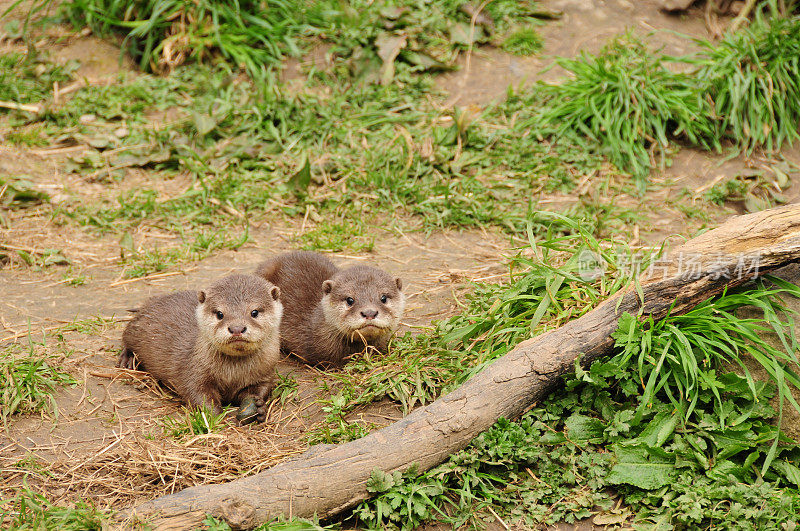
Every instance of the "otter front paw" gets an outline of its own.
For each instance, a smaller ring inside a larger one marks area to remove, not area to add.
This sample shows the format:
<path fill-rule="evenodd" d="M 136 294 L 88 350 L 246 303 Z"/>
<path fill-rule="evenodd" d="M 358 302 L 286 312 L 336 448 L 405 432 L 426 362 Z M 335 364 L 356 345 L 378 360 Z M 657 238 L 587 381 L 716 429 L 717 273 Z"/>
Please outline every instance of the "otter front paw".
<path fill-rule="evenodd" d="M 116 366 L 122 368 L 132 370 L 136 370 L 138 364 L 135 355 L 130 349 L 124 348 L 119 354 Z"/>

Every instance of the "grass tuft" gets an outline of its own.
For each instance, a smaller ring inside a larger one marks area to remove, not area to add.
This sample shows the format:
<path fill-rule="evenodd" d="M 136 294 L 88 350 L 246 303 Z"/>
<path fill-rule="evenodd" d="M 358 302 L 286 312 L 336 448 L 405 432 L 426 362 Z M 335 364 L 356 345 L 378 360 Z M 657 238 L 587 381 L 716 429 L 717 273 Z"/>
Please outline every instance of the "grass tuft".
<path fill-rule="evenodd" d="M 0 522 L 9 529 L 20 530 L 46 530 L 55 529 L 67 531 L 80 531 L 99 530 L 107 528 L 106 515 L 94 507 L 83 502 L 79 502 L 73 507 L 63 507 L 54 505 L 43 496 L 36 493 L 25 487 L 19 493 L 15 498 L 8 500 L 0 500 Z"/>
<path fill-rule="evenodd" d="M 54 83 L 64 83 L 71 80 L 73 72 L 77 69 L 77 62 L 71 61 L 64 65 L 58 65 L 52 62 L 31 60 L 24 54 L 16 53 L 0 54 L 0 100 L 24 104 L 38 104 L 49 98 L 52 92 Z M 9 109 L 0 109 L 0 113 L 7 113 Z"/>
<path fill-rule="evenodd" d="M 609 361 L 620 370 L 634 372 L 642 388 L 635 390 L 641 401 L 639 415 L 650 406 L 658 393 L 666 396 L 686 422 L 690 419 L 703 392 L 711 391 L 716 399 L 716 408 L 724 408 L 722 396 L 727 384 L 720 380 L 718 372 L 725 364 L 736 364 L 745 376 L 752 400 L 758 400 L 755 381 L 745 363 L 746 359 L 753 360 L 764 369 L 778 389 L 781 404 L 786 398 L 800 413 L 800 407 L 792 394 L 792 389 L 800 390 L 800 378 L 796 375 L 800 365 L 796 353 L 800 347 L 794 333 L 794 320 L 791 312 L 779 300 L 780 296 L 800 297 L 800 287 L 775 277 L 767 278 L 778 287 L 770 288 L 760 279 L 754 288 L 734 293 L 723 293 L 720 297 L 704 301 L 684 315 L 670 316 L 656 322 L 652 317 L 640 320 L 627 313 L 620 319 L 619 329 L 614 335 L 616 347 L 623 349 Z M 744 318 L 736 314 L 745 308 L 756 308 L 762 316 L 756 318 Z M 768 332 L 779 338 L 780 347 L 775 347 L 764 338 Z M 723 428 L 726 419 L 721 418 Z"/>
<path fill-rule="evenodd" d="M 515 31 L 508 36 L 504 41 L 502 45 L 503 50 L 512 54 L 524 56 L 532 55 L 540 51 L 543 46 L 543 41 L 541 37 L 538 33 L 535 28 L 523 28 Z"/>
<path fill-rule="evenodd" d="M 769 150 L 775 150 L 800 138 L 800 61 L 800 17 L 783 18 L 779 17 L 766 18 L 763 14 L 758 14 L 749 26 L 739 31 L 727 33 L 719 43 L 702 42 L 703 50 L 698 59 L 699 69 L 695 76 L 708 84 L 707 90 L 715 105 L 715 112 L 721 121 L 721 128 L 749 154 L 757 147 L 762 146 Z"/>
<path fill-rule="evenodd" d="M 684 138 L 690 142 L 708 148 L 718 148 L 717 131 L 711 105 L 698 88 L 697 81 L 689 76 L 672 72 L 667 68 L 665 59 L 649 51 L 644 44 L 629 33 L 612 41 L 596 57 L 583 53 L 576 59 L 558 59 L 557 63 L 574 76 L 560 85 L 541 85 L 540 90 L 549 98 L 538 119 L 543 126 L 555 128 L 555 136 L 567 135 L 571 138 L 587 138 L 601 143 L 604 151 L 613 163 L 643 182 L 651 168 L 662 166 L 669 146 L 678 138 Z"/>
<path fill-rule="evenodd" d="M 3 383 L 0 393 L 0 418 L 5 427 L 10 416 L 39 412 L 58 413 L 54 393 L 63 386 L 73 386 L 78 383 L 73 377 L 53 364 L 54 356 L 41 356 L 36 353 L 33 340 L 29 338 L 29 345 L 25 347 L 15 343 L 0 348 L 0 379 Z"/>
<path fill-rule="evenodd" d="M 244 67 L 251 75 L 260 76 L 265 68 L 276 65 L 287 53 L 295 55 L 299 52 L 299 40 L 306 28 L 324 8 L 330 9 L 330 3 L 294 2 L 283 0 L 225 2 L 216 0 L 146 0 L 133 3 L 117 0 L 72 0 L 62 6 L 72 24 L 78 27 L 87 26 L 100 35 L 120 34 L 124 36 L 124 46 L 144 70 L 159 72 L 168 71 L 190 59 L 198 62 L 219 56 L 237 67 Z"/>
<path fill-rule="evenodd" d="M 196 409 L 189 409 L 183 408 L 181 413 L 177 416 L 163 418 L 162 423 L 162 427 L 165 434 L 178 439 L 188 436 L 216 433 L 222 430 L 225 425 L 225 411 L 215 415 L 209 407 L 204 406 Z"/>

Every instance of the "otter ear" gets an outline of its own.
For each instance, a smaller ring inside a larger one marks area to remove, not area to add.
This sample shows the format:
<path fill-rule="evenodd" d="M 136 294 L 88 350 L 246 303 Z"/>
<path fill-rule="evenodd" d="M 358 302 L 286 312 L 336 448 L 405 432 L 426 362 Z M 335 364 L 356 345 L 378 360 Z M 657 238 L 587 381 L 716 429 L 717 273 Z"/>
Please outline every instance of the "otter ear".
<path fill-rule="evenodd" d="M 199 303 L 204 303 L 206 299 L 206 293 L 202 290 L 197 292 L 197 295 Z"/>
<path fill-rule="evenodd" d="M 322 283 L 323 294 L 328 294 L 332 291 L 333 287 L 333 283 L 331 280 L 327 280 Z"/>
<path fill-rule="evenodd" d="M 270 291 L 270 293 L 274 301 L 278 301 L 280 297 L 281 292 L 279 287 L 275 286 L 273 286 Z"/>
<path fill-rule="evenodd" d="M 402 291 L 403 283 L 402 279 L 398 277 L 394 279 L 398 290 Z"/>

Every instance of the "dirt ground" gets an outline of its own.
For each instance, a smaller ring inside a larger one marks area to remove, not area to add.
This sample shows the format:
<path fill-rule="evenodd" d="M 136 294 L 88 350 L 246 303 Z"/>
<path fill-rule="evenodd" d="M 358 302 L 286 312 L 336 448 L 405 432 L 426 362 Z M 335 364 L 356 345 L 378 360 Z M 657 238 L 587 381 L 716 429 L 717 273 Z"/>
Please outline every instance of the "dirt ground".
<path fill-rule="evenodd" d="M 159 419 L 180 411 L 177 399 L 161 390 L 144 374 L 114 368 L 127 311 L 151 295 L 178 289 L 194 289 L 226 273 L 252 271 L 263 258 L 292 248 L 292 237 L 305 227 L 298 221 L 268 220 L 250 229 L 251 241 L 236 251 L 220 251 L 203 260 L 172 271 L 138 279 L 122 279 L 117 240 L 88 233 L 76 227 L 52 225 L 45 212 L 30 208 L 23 212 L 8 212 L 8 226 L 0 226 L 0 243 L 23 249 L 61 248 L 87 280 L 82 286 L 71 286 L 64 280 L 65 268 L 0 268 L 0 345 L 36 337 L 74 322 L 99 318 L 90 330 L 62 331 L 62 338 L 50 339 L 64 355 L 62 363 L 80 383 L 57 394 L 58 417 L 15 417 L 0 435 L 0 499 L 10 496 L 24 481 L 47 490 L 50 500 L 63 505 L 88 498 L 105 507 L 125 508 L 144 497 L 153 497 L 210 480 L 221 481 L 262 470 L 307 449 L 305 434 L 322 420 L 323 381 L 335 386 L 335 378 L 284 359 L 278 372 L 293 375 L 300 389 L 283 407 L 274 402 L 267 422 L 260 426 L 228 427 L 225 432 L 176 441 L 159 436 Z M 487 47 L 462 58 L 461 70 L 440 76 L 438 84 L 450 94 L 452 105 L 483 104 L 504 96 L 508 86 L 556 79 L 564 73 L 555 68 L 542 72 L 552 61 L 548 56 L 572 56 L 581 51 L 597 51 L 608 38 L 629 28 L 661 46 L 670 54 L 688 53 L 676 32 L 699 38 L 709 35 L 700 13 L 672 17 L 658 10 L 656 1 L 600 0 L 543 0 L 545 8 L 563 11 L 563 17 L 542 27 L 545 46 L 542 56 L 521 59 Z M 470 281 L 490 281 L 504 275 L 504 257 L 520 244 L 494 230 L 403 232 L 372 227 L 375 243 L 373 252 L 331 256 L 339 265 L 365 261 L 383 267 L 406 280 L 409 299 L 403 330 L 419 328 L 456 312 Z M 686 187 L 698 197 L 717 181 L 764 163 L 760 156 L 731 158 L 685 148 L 675 156 L 671 168 L 651 178 L 656 185 L 644 199 L 625 196 L 610 199 L 639 210 L 643 220 L 638 228 L 639 242 L 657 244 L 670 237 L 687 238 L 705 225 L 715 225 L 737 212 L 720 207 L 707 222 L 689 218 L 667 200 Z M 123 187 L 158 182 L 167 196 L 183 192 L 188 184 L 178 178 L 164 183 L 141 169 L 130 169 L 127 178 L 114 184 L 85 182 L 81 176 L 63 171 L 64 161 L 75 150 L 51 151 L 0 145 L 0 176 L 25 173 L 57 202 L 60 194 L 78 194 L 88 200 L 116 197 Z M 80 74 L 95 82 L 111 79 L 120 69 L 133 70 L 130 60 L 119 61 L 119 49 L 92 36 L 71 37 L 54 46 L 52 52 L 59 60 L 78 59 L 81 63 Z M 384 426 L 401 417 L 399 407 L 386 401 L 352 412 L 351 416 Z M 556 209 L 578 200 L 576 194 L 541 196 L 540 204 Z M 796 182 L 785 194 L 790 203 L 800 199 L 800 186 Z M 153 228 L 134 235 L 137 241 L 162 237 Z M 785 159 L 800 164 L 800 148 L 784 150 Z M 18 468 L 21 459 L 36 459 L 37 467 Z M 20 45 L 0 44 L 0 53 Z"/>

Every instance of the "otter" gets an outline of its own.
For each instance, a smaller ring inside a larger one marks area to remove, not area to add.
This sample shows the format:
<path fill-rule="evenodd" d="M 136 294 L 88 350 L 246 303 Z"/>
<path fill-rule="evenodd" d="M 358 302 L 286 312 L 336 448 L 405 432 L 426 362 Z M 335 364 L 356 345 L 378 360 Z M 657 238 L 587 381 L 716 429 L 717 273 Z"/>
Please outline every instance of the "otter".
<path fill-rule="evenodd" d="M 262 423 L 266 418 L 265 402 L 272 389 L 275 369 L 280 357 L 279 329 L 283 311 L 279 288 L 259 277 L 251 275 L 230 275 L 219 280 L 200 292 L 186 291 L 150 298 L 136 313 L 123 332 L 123 347 L 116 366 L 131 369 L 143 369 L 176 392 L 192 407 L 206 405 L 219 414 L 222 405 L 252 402 L 256 407 L 255 419 Z"/>
<path fill-rule="evenodd" d="M 398 326 L 404 310 L 405 299 L 402 280 L 374 267 L 360 265 L 339 269 L 326 257 L 314 252 L 296 251 L 277 256 L 262 263 L 257 269 L 256 274 L 279 287 L 286 312 L 280 330 L 282 351 L 295 355 L 309 364 L 329 368 L 340 366 L 352 355 L 372 346 L 385 353 L 390 338 Z"/>

